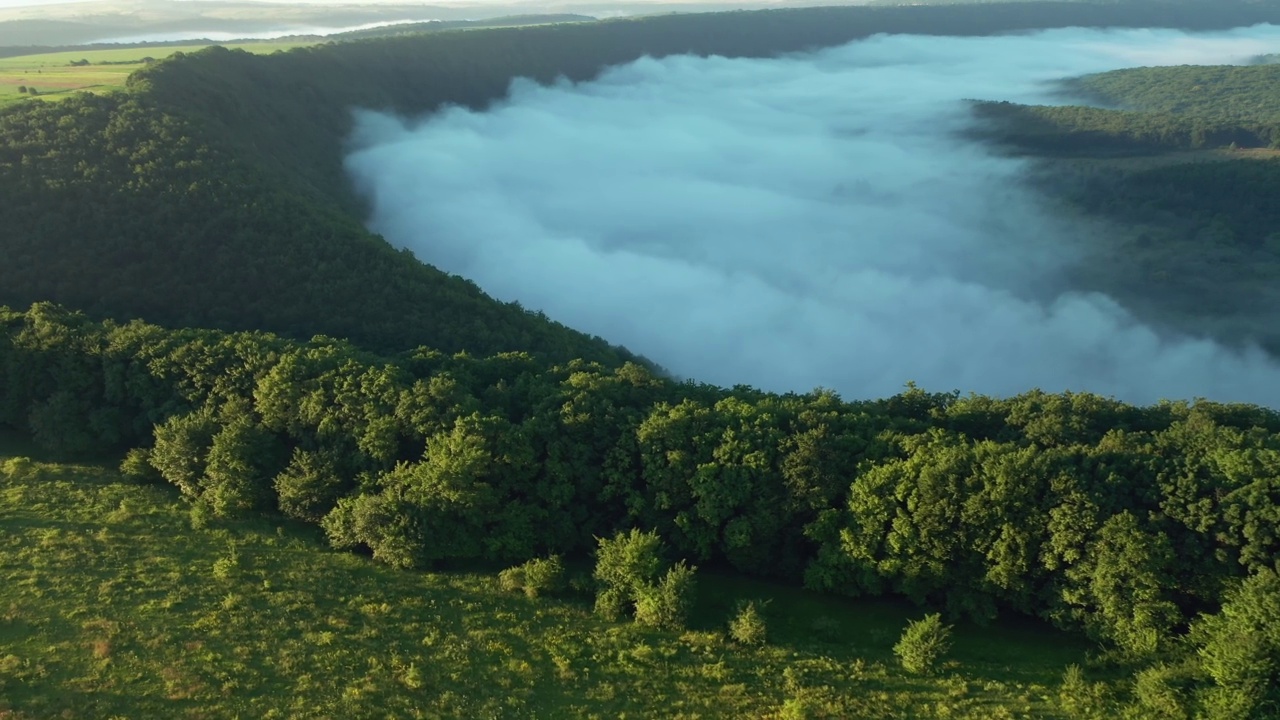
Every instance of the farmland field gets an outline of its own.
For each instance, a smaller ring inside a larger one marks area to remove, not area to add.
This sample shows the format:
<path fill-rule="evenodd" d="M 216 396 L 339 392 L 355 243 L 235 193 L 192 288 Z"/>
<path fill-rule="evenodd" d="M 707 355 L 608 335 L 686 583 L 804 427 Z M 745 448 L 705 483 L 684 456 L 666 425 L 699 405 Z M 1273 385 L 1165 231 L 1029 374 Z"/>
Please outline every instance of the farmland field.
<path fill-rule="evenodd" d="M 38 97 L 56 99 L 79 91 L 102 92 L 123 86 L 128 75 L 151 60 L 159 60 L 178 52 L 194 52 L 208 46 L 207 43 L 177 46 L 96 49 L 19 56 L 0 59 L 0 106 L 32 97 L 29 93 L 20 92 L 20 88 L 35 88 Z M 250 42 L 223 44 L 229 48 L 239 48 L 256 54 L 268 54 L 307 44 L 306 42 Z M 87 60 L 88 64 L 72 65 Z"/>

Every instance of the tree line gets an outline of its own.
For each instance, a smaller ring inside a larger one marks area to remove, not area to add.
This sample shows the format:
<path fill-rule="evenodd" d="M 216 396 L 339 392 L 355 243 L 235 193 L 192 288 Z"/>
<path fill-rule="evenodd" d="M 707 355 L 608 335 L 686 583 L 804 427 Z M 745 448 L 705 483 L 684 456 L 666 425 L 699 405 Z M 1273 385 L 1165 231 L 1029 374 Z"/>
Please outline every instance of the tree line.
<path fill-rule="evenodd" d="M 1 423 L 30 432 L 37 442 L 62 455 L 130 449 L 122 467 L 130 476 L 172 483 L 192 502 L 214 514 L 277 512 L 320 525 L 332 546 L 365 552 L 402 569 L 507 564 L 553 555 L 584 556 L 617 531 L 654 531 L 675 558 L 851 596 L 901 595 L 957 616 L 989 622 L 1006 613 L 1028 614 L 1091 636 L 1132 657 L 1182 662 L 1162 683 L 1229 704 L 1274 702 L 1280 645 L 1267 633 L 1236 648 L 1236 634 L 1277 618 L 1276 559 L 1280 543 L 1280 413 L 1257 406 L 1171 402 L 1141 408 L 1090 394 L 1028 392 L 1008 399 L 929 392 L 913 387 L 884 400 L 849 402 L 827 391 L 781 395 L 671 381 L 635 363 L 613 368 L 581 360 L 555 365 L 520 352 L 481 357 L 422 349 L 378 356 L 331 337 L 299 342 L 268 334 L 166 329 L 142 323 L 99 323 L 54 305 L 0 313 Z M 1224 602 L 1248 605 L 1237 614 L 1219 612 Z"/>

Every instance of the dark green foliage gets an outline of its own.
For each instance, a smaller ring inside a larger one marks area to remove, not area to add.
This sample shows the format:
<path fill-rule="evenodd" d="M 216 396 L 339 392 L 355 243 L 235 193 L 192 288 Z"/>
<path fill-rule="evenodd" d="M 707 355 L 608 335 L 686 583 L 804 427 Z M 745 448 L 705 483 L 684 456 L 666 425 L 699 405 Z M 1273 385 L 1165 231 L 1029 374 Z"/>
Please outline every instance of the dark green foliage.
<path fill-rule="evenodd" d="M 1003 103 L 976 103 L 981 135 L 1049 159 L 1037 177 L 1044 190 L 1112 223 L 1105 246 L 1095 248 L 1099 260 L 1086 262 L 1076 281 L 1106 293 L 1155 322 L 1234 343 L 1259 343 L 1274 353 L 1280 351 L 1280 336 L 1271 320 L 1280 309 L 1280 297 L 1275 279 L 1280 270 L 1280 248 L 1275 229 L 1280 223 L 1280 206 L 1272 201 L 1280 189 L 1280 162 L 1273 153 L 1280 140 L 1280 95 L 1276 91 L 1280 65 L 1138 68 L 1087 76 L 1068 83 L 1067 91 L 1111 107 L 1029 107 Z"/>
<path fill-rule="evenodd" d="M 163 324 L 267 330 L 304 338 L 317 334 L 351 338 L 381 350 L 403 350 L 426 342 L 450 352 L 468 350 L 485 354 L 514 349 L 543 352 L 564 361 L 579 356 L 618 364 L 620 356 L 604 344 L 513 306 L 492 301 L 467 281 L 438 272 L 371 235 L 352 217 L 291 187 L 201 133 L 199 121 L 163 109 L 141 94 L 117 94 L 109 96 L 80 95 L 58 103 L 29 103 L 0 114 L 0 188 L 6 198 L 0 217 L 7 230 L 0 241 L 0 252 L 12 260 L 0 266 L 0 301 L 22 304 L 50 299 L 115 319 L 143 316 Z"/>
<path fill-rule="evenodd" d="M 280 512 L 298 519 L 316 522 L 326 515 L 335 505 L 348 485 L 339 475 L 338 463 L 330 453 L 307 451 L 296 447 L 289 464 L 274 480 L 274 487 Z"/>
<path fill-rule="evenodd" d="M 951 643 L 951 626 L 943 624 L 940 613 L 927 615 L 921 620 L 910 622 L 893 650 L 903 667 L 909 672 L 919 674 L 933 674 L 937 669 L 938 664 L 949 651 Z"/>
<path fill-rule="evenodd" d="M 187 496 L 193 498 L 199 497 L 203 492 L 209 452 L 219 429 L 218 423 L 210 413 L 204 411 L 173 417 L 155 428 L 155 446 L 150 455 L 150 461 L 163 478 L 176 486 Z"/>
<path fill-rule="evenodd" d="M 1024 106 L 1008 103 L 976 103 L 978 115 L 999 125 L 997 137 L 1020 146 L 1042 152 L 1074 154 L 1096 154 L 1107 151 L 1131 154 L 1173 149 L 1269 147 L 1280 139 L 1280 96 L 1273 90 L 1280 77 L 1280 65 L 1269 64 L 1248 66 L 1191 66 L 1125 69 L 1068 80 L 1064 90 L 1111 107 L 1106 108 L 1078 105 L 1056 106 Z"/>

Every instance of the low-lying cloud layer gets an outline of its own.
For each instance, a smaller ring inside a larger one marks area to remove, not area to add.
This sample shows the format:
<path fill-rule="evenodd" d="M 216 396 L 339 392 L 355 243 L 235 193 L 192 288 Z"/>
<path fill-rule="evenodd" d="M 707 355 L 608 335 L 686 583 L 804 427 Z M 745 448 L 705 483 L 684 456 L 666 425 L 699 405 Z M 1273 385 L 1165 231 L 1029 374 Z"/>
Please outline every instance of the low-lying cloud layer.
<path fill-rule="evenodd" d="M 1261 27 L 1205 36 L 1160 30 L 1117 31 L 1065 30 L 995 38 L 879 37 L 811 54 L 761 60 L 680 57 L 647 59 L 608 71 L 595 82 L 544 87 L 518 80 L 507 99 L 484 113 L 451 108 L 419 122 L 361 112 L 348 171 L 375 207 L 370 226 L 424 261 L 474 280 L 487 291 L 644 354 L 682 376 L 724 385 L 746 383 L 777 391 L 831 387 L 848 397 L 884 396 L 913 380 L 930 389 L 1012 394 L 1032 389 L 1094 391 L 1138 402 L 1197 396 L 1280 405 L 1280 368 L 1256 351 L 1239 354 L 1205 340 L 1160 338 L 1105 296 L 1051 292 L 1075 231 L 1054 221 L 1022 184 L 1023 165 L 958 137 L 969 120 L 965 98 L 1052 103 L 1052 80 L 1134 65 L 1242 62 L 1280 47 L 1280 28 Z"/>

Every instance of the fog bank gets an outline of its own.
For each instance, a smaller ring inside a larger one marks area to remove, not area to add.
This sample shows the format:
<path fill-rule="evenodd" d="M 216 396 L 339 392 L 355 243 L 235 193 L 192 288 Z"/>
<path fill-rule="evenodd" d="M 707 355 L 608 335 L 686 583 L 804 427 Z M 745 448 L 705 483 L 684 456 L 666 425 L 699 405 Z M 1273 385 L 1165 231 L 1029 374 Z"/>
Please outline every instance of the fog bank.
<path fill-rule="evenodd" d="M 1280 369 L 1259 351 L 1233 352 L 1207 340 L 1162 338 L 1107 297 L 1056 292 L 1060 270 L 1071 263 L 1072 236 L 1090 229 L 1062 226 L 1024 186 L 1022 165 L 957 136 L 970 121 L 965 98 L 1054 103 L 1052 80 L 1135 65 L 1242 62 L 1280 48 L 1280 29 L 1266 26 L 1195 36 L 1168 30 L 1061 30 L 993 38 L 883 36 L 820 52 L 761 60 L 681 57 L 646 59 L 610 70 L 594 82 L 545 87 L 517 80 L 508 98 L 484 113 L 452 108 L 418 122 L 360 112 L 347 170 L 374 208 L 370 226 L 428 263 L 476 281 L 484 290 L 644 354 L 682 376 L 723 385 L 746 383 L 777 391 L 830 387 L 849 397 L 888 396 L 912 379 L 928 389 L 1013 394 L 1031 389 L 1092 391 L 1138 402 L 1196 396 L 1280 405 Z"/>

